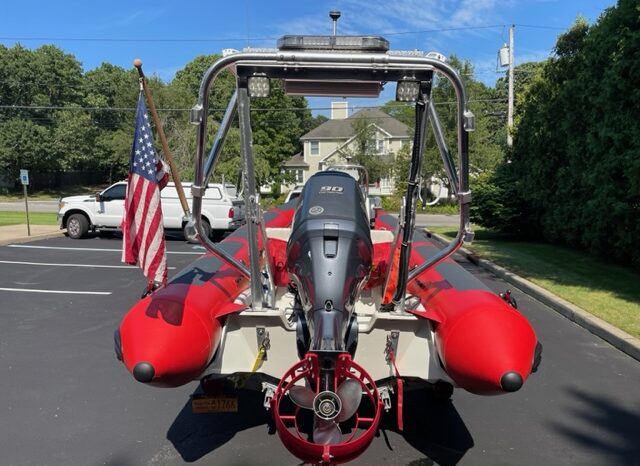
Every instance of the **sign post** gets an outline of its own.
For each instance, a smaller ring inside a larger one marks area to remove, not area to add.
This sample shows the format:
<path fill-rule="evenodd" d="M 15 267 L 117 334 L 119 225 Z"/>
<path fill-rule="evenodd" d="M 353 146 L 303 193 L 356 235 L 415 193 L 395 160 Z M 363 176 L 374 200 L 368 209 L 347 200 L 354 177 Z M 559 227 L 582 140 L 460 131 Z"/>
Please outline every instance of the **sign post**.
<path fill-rule="evenodd" d="M 28 236 L 30 236 L 30 226 L 29 215 L 28 202 L 27 187 L 29 183 L 29 179 L 28 170 L 24 169 L 20 169 L 20 179 L 23 186 L 25 203 Z"/>

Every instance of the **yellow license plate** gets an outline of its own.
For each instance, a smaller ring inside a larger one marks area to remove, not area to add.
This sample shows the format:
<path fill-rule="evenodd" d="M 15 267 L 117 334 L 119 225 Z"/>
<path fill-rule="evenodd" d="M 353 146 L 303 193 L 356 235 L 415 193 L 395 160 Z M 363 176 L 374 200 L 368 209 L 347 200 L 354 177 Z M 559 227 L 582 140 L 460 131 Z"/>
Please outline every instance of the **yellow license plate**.
<path fill-rule="evenodd" d="M 238 412 L 238 400 L 235 398 L 196 398 L 192 400 L 192 412 L 196 414 L 230 412 Z"/>

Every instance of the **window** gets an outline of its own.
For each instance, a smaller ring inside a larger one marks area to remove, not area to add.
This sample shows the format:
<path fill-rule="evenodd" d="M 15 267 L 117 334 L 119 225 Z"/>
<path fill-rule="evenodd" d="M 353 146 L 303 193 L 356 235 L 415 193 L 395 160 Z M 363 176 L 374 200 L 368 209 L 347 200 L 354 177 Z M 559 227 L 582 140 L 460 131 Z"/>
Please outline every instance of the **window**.
<path fill-rule="evenodd" d="M 310 155 L 319 155 L 319 141 L 315 140 L 317 141 L 310 141 Z"/>
<path fill-rule="evenodd" d="M 303 169 L 290 169 L 286 171 L 288 172 L 287 173 L 293 176 L 296 184 L 303 184 L 304 182 L 304 178 Z"/>
<path fill-rule="evenodd" d="M 301 191 L 299 192 L 293 191 L 295 192 L 291 192 L 291 194 L 287 197 L 289 197 L 289 201 L 293 200 L 301 196 Z"/>
<path fill-rule="evenodd" d="M 384 140 L 382 139 L 377 139 L 376 142 L 376 149 L 377 153 L 381 153 L 384 152 Z"/>
<path fill-rule="evenodd" d="M 232 197 L 237 197 L 238 195 L 237 188 L 235 185 L 231 184 L 225 184 L 225 190 L 227 194 L 228 195 Z"/>
<path fill-rule="evenodd" d="M 126 184 L 118 184 L 103 192 L 102 199 L 106 201 L 115 200 L 124 200 L 126 191 Z"/>

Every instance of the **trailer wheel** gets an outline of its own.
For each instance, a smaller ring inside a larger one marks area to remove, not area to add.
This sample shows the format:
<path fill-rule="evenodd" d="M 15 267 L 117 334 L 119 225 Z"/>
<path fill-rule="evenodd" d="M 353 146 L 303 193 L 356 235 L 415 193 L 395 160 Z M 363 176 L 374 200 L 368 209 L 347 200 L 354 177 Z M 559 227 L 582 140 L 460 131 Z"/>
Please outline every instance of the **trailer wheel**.
<path fill-rule="evenodd" d="M 191 227 L 190 223 L 186 223 L 183 226 L 183 233 L 185 240 L 191 243 L 197 244 L 199 241 L 196 234 L 195 229 L 189 228 Z M 207 238 L 211 238 L 211 227 L 208 221 L 204 218 L 202 218 L 202 227 Z"/>
<path fill-rule="evenodd" d="M 88 231 L 89 227 L 89 222 L 87 218 L 82 214 L 73 214 L 68 218 L 66 226 L 68 236 L 73 239 L 80 239 L 85 237 Z"/>
<path fill-rule="evenodd" d="M 207 238 L 211 238 L 211 234 L 212 230 L 209 222 L 204 218 L 202 220 L 202 228 L 204 231 L 204 233 Z"/>

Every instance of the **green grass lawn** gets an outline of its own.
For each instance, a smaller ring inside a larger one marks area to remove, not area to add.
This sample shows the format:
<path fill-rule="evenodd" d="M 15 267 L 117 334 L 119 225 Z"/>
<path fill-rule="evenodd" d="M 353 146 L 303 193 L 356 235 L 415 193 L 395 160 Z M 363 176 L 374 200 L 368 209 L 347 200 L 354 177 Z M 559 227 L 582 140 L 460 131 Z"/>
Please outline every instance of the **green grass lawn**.
<path fill-rule="evenodd" d="M 422 209 L 419 202 L 417 208 L 416 213 L 425 214 L 439 214 L 454 215 L 458 215 L 459 210 L 457 204 L 439 204 L 432 206 L 426 206 Z"/>
<path fill-rule="evenodd" d="M 478 255 L 502 266 L 597 316 L 636 337 L 640 337 L 640 273 L 633 270 L 596 259 L 583 252 L 549 244 L 511 240 L 482 228 L 474 228 L 476 235 L 473 243 L 465 247 Z M 456 232 L 447 227 L 434 227 L 430 230 L 443 235 L 453 237 Z"/>
<path fill-rule="evenodd" d="M 26 213 L 18 211 L 17 212 L 11 211 L 0 211 L 0 226 L 20 224 L 26 224 Z M 30 212 L 29 216 L 30 224 L 35 225 L 57 225 L 57 213 L 52 213 Z"/>
<path fill-rule="evenodd" d="M 447 204 L 438 205 L 432 206 L 426 206 L 423 210 L 419 202 L 416 211 L 417 214 L 431 214 L 454 215 L 458 215 L 459 210 L 457 205 Z M 384 209 L 387 213 L 397 215 L 399 211 L 399 208 L 388 208 Z"/>

